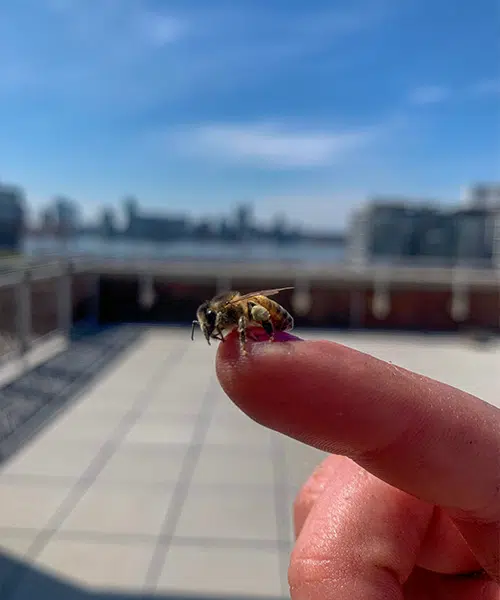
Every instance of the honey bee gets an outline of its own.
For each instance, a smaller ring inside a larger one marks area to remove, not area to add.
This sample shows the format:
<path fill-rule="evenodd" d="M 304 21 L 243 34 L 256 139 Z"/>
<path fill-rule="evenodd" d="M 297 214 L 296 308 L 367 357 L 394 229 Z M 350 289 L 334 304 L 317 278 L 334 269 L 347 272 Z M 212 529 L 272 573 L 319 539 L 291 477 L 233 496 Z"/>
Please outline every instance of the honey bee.
<path fill-rule="evenodd" d="M 211 338 L 225 342 L 224 332 L 237 328 L 239 336 L 241 351 L 246 355 L 247 328 L 251 326 L 261 326 L 268 335 L 271 343 L 274 339 L 274 332 L 279 331 L 290 331 L 294 325 L 293 317 L 279 304 L 268 297 L 274 295 L 284 290 L 293 289 L 293 287 L 262 290 L 241 295 L 238 291 L 225 292 L 200 305 L 196 313 L 197 319 L 193 321 L 191 339 L 194 340 L 194 332 L 196 325 L 199 325 L 209 345 Z"/>

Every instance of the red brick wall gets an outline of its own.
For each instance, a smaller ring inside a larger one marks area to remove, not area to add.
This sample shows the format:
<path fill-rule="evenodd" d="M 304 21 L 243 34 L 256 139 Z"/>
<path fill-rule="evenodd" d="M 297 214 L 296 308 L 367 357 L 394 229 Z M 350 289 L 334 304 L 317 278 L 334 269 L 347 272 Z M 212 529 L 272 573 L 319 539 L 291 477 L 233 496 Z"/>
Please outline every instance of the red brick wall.
<path fill-rule="evenodd" d="M 373 315 L 372 304 L 374 292 L 370 289 L 361 289 L 360 326 L 370 329 L 397 329 L 406 330 L 453 331 L 468 324 L 483 327 L 497 328 L 500 300 L 498 292 L 475 292 L 471 300 L 472 316 L 464 323 L 456 323 L 450 315 L 451 291 L 444 289 L 429 290 L 414 288 L 391 290 L 391 307 L 388 316 L 379 320 Z M 183 281 L 168 281 L 160 278 L 155 281 L 157 300 L 151 310 L 145 310 L 137 305 L 138 287 L 136 277 L 114 277 L 103 279 L 101 304 L 105 321 L 119 321 L 123 319 L 168 322 L 189 322 L 195 315 L 196 309 L 201 302 L 212 297 L 216 292 L 215 283 L 193 284 Z M 312 288 L 312 305 L 309 315 L 303 316 L 294 313 L 292 301 L 293 291 L 284 291 L 276 298 L 294 315 L 297 325 L 328 327 L 348 327 L 351 322 L 351 297 L 355 290 L 347 283 L 345 288 L 338 286 L 329 288 L 316 286 Z M 273 282 L 264 280 L 249 285 L 242 279 L 232 281 L 232 287 L 244 293 L 273 286 Z"/>
<path fill-rule="evenodd" d="M 424 290 L 416 289 L 392 289 L 391 294 L 391 310 L 385 319 L 377 319 L 372 312 L 373 290 L 362 290 L 362 326 L 367 328 L 441 330 L 454 330 L 466 326 L 499 329 L 500 295 L 499 291 L 483 290 L 474 291 L 470 297 L 470 316 L 462 323 L 455 323 L 450 314 L 451 292 L 447 290 Z M 158 278 L 154 283 L 158 298 L 150 311 L 143 310 L 137 303 L 137 277 L 103 277 L 101 304 L 105 320 L 147 320 L 163 322 L 188 322 L 194 317 L 197 306 L 204 300 L 211 298 L 216 291 L 214 282 L 195 284 L 184 281 L 170 281 Z M 312 287 L 312 309 L 306 317 L 295 316 L 298 325 L 345 327 L 349 325 L 351 316 L 351 291 L 346 283 L 346 287 Z M 55 279 L 32 283 L 32 328 L 36 337 L 57 329 L 57 284 Z M 96 279 L 94 275 L 80 274 L 73 277 L 72 286 L 74 320 L 78 320 L 88 315 L 93 308 L 93 301 L 96 290 Z M 0 288 L 0 333 L 16 335 L 16 296 L 13 288 Z M 243 280 L 233 282 L 232 287 L 243 292 L 274 286 L 272 281 L 262 281 L 249 285 Z M 279 296 L 279 301 L 294 314 L 292 302 L 293 291 L 284 291 Z"/>
<path fill-rule="evenodd" d="M 499 328 L 500 310 L 500 291 L 479 290 L 473 292 L 470 297 L 470 314 L 466 324 L 474 327 Z"/>
<path fill-rule="evenodd" d="M 365 327 L 370 328 L 405 329 L 438 330 L 457 330 L 457 325 L 451 317 L 449 310 L 451 299 L 451 293 L 446 290 L 430 290 L 409 289 L 405 290 L 391 290 L 390 312 L 384 319 L 377 319 L 373 313 L 372 305 L 374 293 L 371 289 L 366 295 L 367 308 L 365 318 Z"/>
<path fill-rule="evenodd" d="M 306 316 L 311 325 L 325 325 L 345 327 L 349 325 L 351 316 L 351 292 L 345 289 L 337 288 L 328 289 L 323 287 L 315 287 L 311 288 L 312 298 L 311 312 Z"/>

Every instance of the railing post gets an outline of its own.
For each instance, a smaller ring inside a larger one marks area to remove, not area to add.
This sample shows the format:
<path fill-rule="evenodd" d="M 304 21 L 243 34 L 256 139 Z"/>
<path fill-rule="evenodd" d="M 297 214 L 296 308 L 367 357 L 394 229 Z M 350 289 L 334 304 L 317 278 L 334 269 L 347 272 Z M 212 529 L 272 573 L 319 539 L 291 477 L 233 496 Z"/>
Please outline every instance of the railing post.
<path fill-rule="evenodd" d="M 389 276 L 385 269 L 380 269 L 380 271 L 375 271 L 373 286 L 372 314 L 379 320 L 385 319 L 391 311 L 391 302 Z"/>
<path fill-rule="evenodd" d="M 219 294 L 230 291 L 232 288 L 232 282 L 230 277 L 224 276 L 218 276 L 216 279 L 216 294 Z"/>
<path fill-rule="evenodd" d="M 23 269 L 21 279 L 16 285 L 15 293 L 16 295 L 16 303 L 17 307 L 16 312 L 16 327 L 19 344 L 19 352 L 22 358 L 31 348 L 32 324 L 31 293 L 31 272 L 29 267 Z"/>
<path fill-rule="evenodd" d="M 312 297 L 310 280 L 306 277 L 300 277 L 296 280 L 291 303 L 295 313 L 300 316 L 307 316 L 311 311 L 313 299 Z"/>
<path fill-rule="evenodd" d="M 349 292 L 349 328 L 354 330 L 364 328 L 365 324 L 366 302 L 366 293 L 365 289 L 366 273 L 366 261 L 364 259 L 360 261 L 351 261 L 348 265 L 348 269 L 352 272 L 352 277 L 348 272 L 347 281 L 351 281 Z M 361 289 L 356 284 L 356 283 L 361 284 Z"/>
<path fill-rule="evenodd" d="M 450 308 L 450 315 L 455 322 L 465 322 L 469 316 L 470 305 L 469 300 L 468 291 L 466 287 L 456 285 L 452 287 L 452 296 Z"/>
<path fill-rule="evenodd" d="M 62 271 L 57 281 L 57 310 L 58 328 L 66 338 L 69 338 L 72 326 L 73 316 L 72 291 L 72 268 L 71 261 L 62 263 Z"/>
<path fill-rule="evenodd" d="M 156 294 L 154 286 L 154 276 L 147 274 L 139 275 L 138 295 L 139 293 L 138 302 L 139 305 L 142 309 L 147 310 L 151 309 L 156 300 Z"/>

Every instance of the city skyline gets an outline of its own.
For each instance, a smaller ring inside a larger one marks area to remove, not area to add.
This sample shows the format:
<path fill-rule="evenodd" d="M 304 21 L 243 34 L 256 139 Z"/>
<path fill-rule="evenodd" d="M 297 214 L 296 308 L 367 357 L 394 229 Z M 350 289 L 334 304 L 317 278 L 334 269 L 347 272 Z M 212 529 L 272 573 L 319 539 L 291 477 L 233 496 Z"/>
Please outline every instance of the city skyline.
<path fill-rule="evenodd" d="M 484 207 L 488 206 L 497 210 L 500 206 L 500 182 L 494 181 L 471 182 L 460 185 L 460 193 L 453 199 L 447 198 L 408 196 L 401 194 L 376 193 L 352 205 L 346 223 L 340 227 L 333 227 L 324 221 L 320 227 L 291 219 L 286 210 L 276 212 L 267 219 L 260 218 L 252 201 L 234 202 L 227 207 L 227 212 L 209 213 L 196 213 L 189 207 L 184 206 L 182 211 L 173 212 L 168 201 L 162 207 L 152 207 L 133 194 L 129 194 L 121 198 L 118 204 L 99 204 L 95 213 L 91 215 L 86 214 L 81 203 L 76 199 L 60 194 L 53 195 L 42 204 L 33 205 L 23 186 L 12 182 L 0 181 L 0 195 L 4 193 L 12 200 L 17 197 L 16 202 L 22 202 L 25 225 L 34 232 L 53 228 L 55 223 L 63 217 L 63 221 L 76 223 L 84 230 L 93 231 L 100 227 L 103 222 L 113 222 L 115 231 L 123 232 L 130 217 L 130 202 L 135 206 L 137 215 L 146 220 L 171 221 L 184 222 L 187 227 L 231 228 L 240 219 L 238 215 L 242 210 L 249 215 L 257 230 L 266 231 L 273 229 L 284 231 L 330 237 L 340 237 L 351 226 L 352 220 L 359 211 L 375 204 L 395 205 L 418 209 L 425 205 L 432 210 L 445 211 L 453 211 L 462 206 L 465 210 L 469 206 Z"/>
<path fill-rule="evenodd" d="M 135 193 L 149 210 L 178 213 L 184 210 L 209 216 L 227 214 L 235 202 L 251 200 L 258 220 L 269 221 L 275 213 L 286 212 L 288 219 L 311 227 L 344 228 L 352 208 L 375 194 L 438 198 L 444 202 L 455 202 L 465 181 L 490 181 L 497 175 L 497 142 L 491 124 L 495 122 L 500 94 L 494 2 L 457 6 L 452 0 L 399 3 L 394 0 L 317 1 L 306 4 L 294 0 L 270 5 L 259 0 L 214 3 L 139 1 L 8 0 L 1 7 L 0 50 L 0 178 L 23 186 L 31 204 L 39 208 L 57 193 L 77 200 L 88 217 L 97 213 L 103 205 L 116 207 L 126 193 Z"/>
<path fill-rule="evenodd" d="M 78 202 L 67 197 L 55 196 L 34 214 L 27 198 L 24 198 L 24 223 L 31 233 L 68 233 L 75 235 L 88 233 L 106 236 L 157 237 L 166 240 L 183 237 L 196 239 L 205 238 L 236 240 L 249 236 L 256 239 L 263 237 L 270 239 L 294 240 L 307 238 L 326 241 L 331 239 L 336 243 L 344 237 L 344 232 L 330 228 L 316 229 L 292 222 L 282 213 L 276 213 L 269 222 L 262 222 L 256 217 L 252 203 L 234 203 L 227 213 L 212 217 L 187 211 L 183 213 L 173 213 L 167 210 L 151 211 L 134 196 L 124 197 L 119 208 L 102 205 L 98 216 L 94 218 L 85 218 Z M 18 197 L 22 196 L 22 188 L 9 187 L 17 191 Z M 3 187 L 0 183 L 0 194 Z"/>
<path fill-rule="evenodd" d="M 495 264 L 498 258 L 500 223 L 500 183 L 477 182 L 464 188 L 460 202 L 451 207 L 422 198 L 418 200 L 400 197 L 378 195 L 353 210 L 348 228 L 341 231 L 318 231 L 289 221 L 285 215 L 277 214 L 271 226 L 256 220 L 252 204 L 236 204 L 230 213 L 214 220 L 200 215 L 161 213 L 146 212 L 137 197 L 129 196 L 122 200 L 122 212 L 125 216 L 124 223 L 119 223 L 115 211 L 102 205 L 100 219 L 83 219 L 78 203 L 68 198 L 57 196 L 43 208 L 36 223 L 27 219 L 28 200 L 20 186 L 0 184 L 0 205 L 2 216 L 3 248 L 18 248 L 24 234 L 55 240 L 82 239 L 87 236 L 104 240 L 163 242 L 181 241 L 204 242 L 220 241 L 230 243 L 267 241 L 275 244 L 306 242 L 321 244 L 347 245 L 351 258 L 356 261 L 362 256 L 385 259 L 420 256 L 448 261 L 479 260 Z"/>
<path fill-rule="evenodd" d="M 42 204 L 33 206 L 22 185 L 0 181 L 0 188 L 16 190 L 23 198 L 26 211 L 25 217 L 30 226 L 39 226 L 45 219 L 55 217 L 54 213 L 62 210 L 74 214 L 72 218 L 87 226 L 93 226 L 102 220 L 104 214 L 111 215 L 120 230 L 124 227 L 132 202 L 137 213 L 149 218 L 170 219 L 174 220 L 183 219 L 190 223 L 202 222 L 216 224 L 238 220 L 238 213 L 242 210 L 247 211 L 251 219 L 258 226 L 268 227 L 280 222 L 293 229 L 300 228 L 322 232 L 340 232 L 349 227 L 349 220 L 341 227 L 327 227 L 324 222 L 322 227 L 315 227 L 305 223 L 293 222 L 286 211 L 275 212 L 266 220 L 260 219 L 255 210 L 255 204 L 251 201 L 241 202 L 233 201 L 227 208 L 227 212 L 211 213 L 196 213 L 189 207 L 184 206 L 182 211 L 173 211 L 169 209 L 168 202 L 159 207 L 149 205 L 133 194 L 124 195 L 118 203 L 97 205 L 95 214 L 89 217 L 82 209 L 82 204 L 76 199 L 60 194 L 54 194 Z M 375 203 L 404 205 L 409 208 L 425 205 L 440 210 L 454 210 L 462 204 L 465 209 L 468 204 L 481 205 L 500 206 L 500 181 L 463 183 L 456 197 L 450 198 L 407 196 L 400 194 L 377 193 L 350 206 L 349 218 L 362 209 Z"/>

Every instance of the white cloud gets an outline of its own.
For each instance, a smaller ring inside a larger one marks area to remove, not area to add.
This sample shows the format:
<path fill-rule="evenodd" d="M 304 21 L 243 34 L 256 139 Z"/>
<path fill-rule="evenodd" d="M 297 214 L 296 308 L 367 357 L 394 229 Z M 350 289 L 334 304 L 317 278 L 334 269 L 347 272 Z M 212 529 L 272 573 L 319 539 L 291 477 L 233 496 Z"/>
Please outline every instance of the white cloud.
<path fill-rule="evenodd" d="M 419 106 L 435 104 L 440 104 L 452 98 L 462 100 L 487 97 L 500 95 L 500 78 L 493 77 L 484 79 L 470 83 L 460 88 L 452 89 L 443 85 L 432 85 L 416 87 L 409 95 L 409 103 Z"/>
<path fill-rule="evenodd" d="M 451 93 L 447 87 L 438 85 L 430 85 L 426 86 L 421 86 L 414 89 L 410 94 L 410 103 L 418 105 L 427 105 L 440 103 L 448 99 Z"/>
<path fill-rule="evenodd" d="M 203 125 L 182 133 L 178 138 L 181 149 L 191 154 L 197 154 L 209 158 L 228 162 L 247 163 L 264 168 L 306 168 L 326 166 L 337 162 L 347 154 L 364 147 L 374 139 L 376 129 L 364 129 L 348 131 L 338 131 L 296 129 L 272 123 L 252 123 L 248 124 L 213 124 Z"/>

